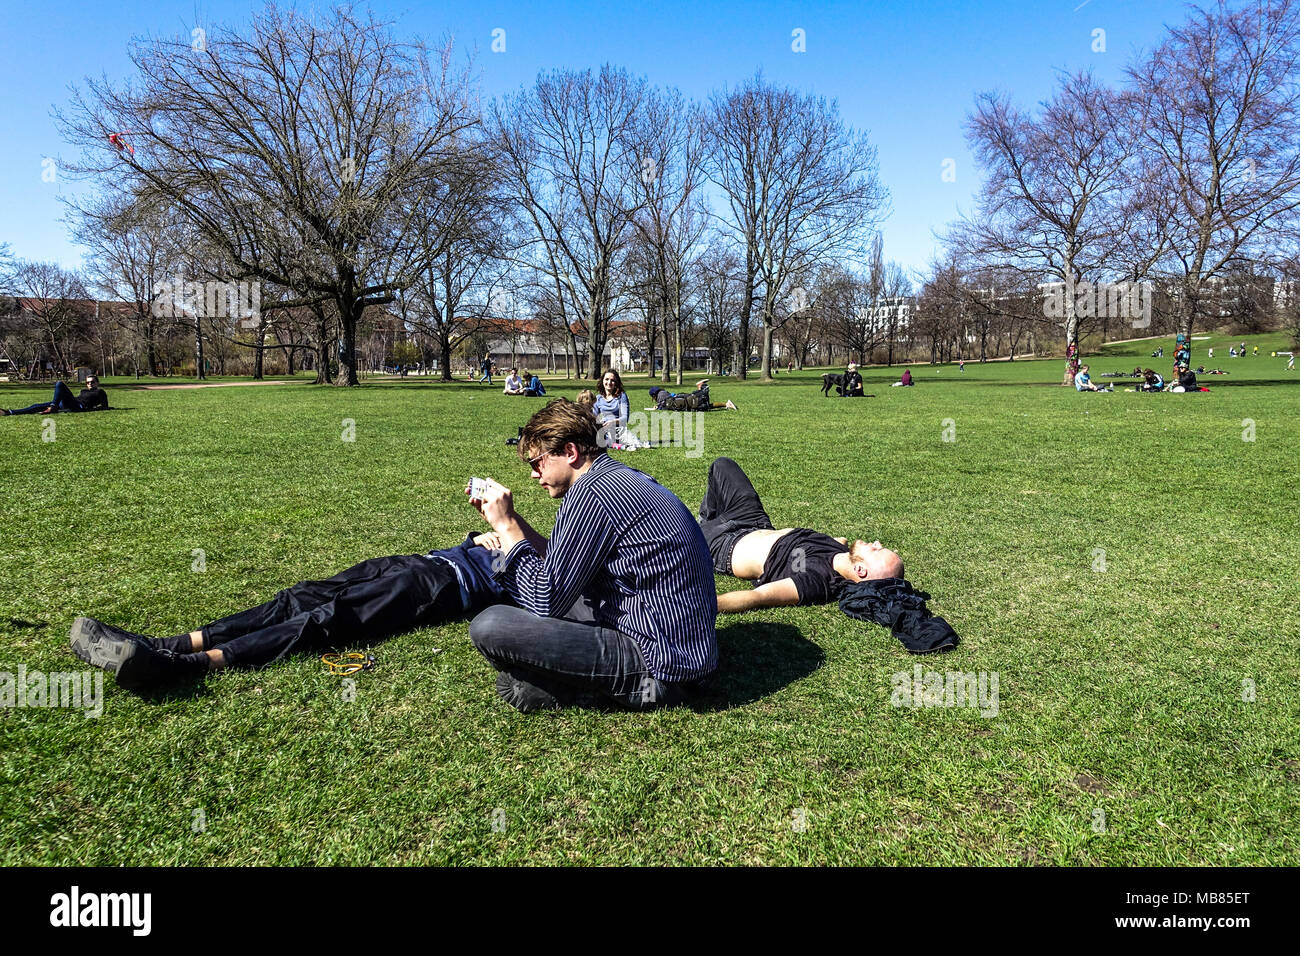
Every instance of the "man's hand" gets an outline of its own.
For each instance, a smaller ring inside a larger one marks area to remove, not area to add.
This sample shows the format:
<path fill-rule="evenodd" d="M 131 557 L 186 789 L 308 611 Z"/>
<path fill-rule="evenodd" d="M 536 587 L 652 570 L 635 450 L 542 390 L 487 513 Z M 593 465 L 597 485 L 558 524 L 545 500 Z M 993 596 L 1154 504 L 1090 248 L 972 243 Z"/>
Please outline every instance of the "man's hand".
<path fill-rule="evenodd" d="M 499 535 L 495 532 L 487 532 L 476 536 L 472 540 L 475 545 L 482 547 L 488 550 L 501 550 L 501 540 Z"/>
<path fill-rule="evenodd" d="M 505 532 L 514 522 L 516 517 L 513 507 L 512 493 L 509 489 L 491 479 L 484 479 L 484 497 L 480 499 L 470 499 L 470 503 L 476 507 L 498 535 Z M 465 494 L 469 493 L 468 486 Z"/>
<path fill-rule="evenodd" d="M 485 539 L 491 537 L 495 543 L 486 547 L 507 554 L 521 541 L 528 540 L 540 556 L 545 557 L 549 541 L 533 530 L 529 524 L 514 511 L 511 490 L 490 479 L 484 479 L 485 485 L 484 497 L 480 499 L 470 499 L 471 504 L 476 507 L 492 527 L 492 531 L 478 537 Z"/>
<path fill-rule="evenodd" d="M 760 608 L 796 605 L 799 601 L 799 593 L 792 578 L 784 578 L 753 589 L 732 591 L 717 595 L 718 609 L 720 613 L 739 613 Z"/>

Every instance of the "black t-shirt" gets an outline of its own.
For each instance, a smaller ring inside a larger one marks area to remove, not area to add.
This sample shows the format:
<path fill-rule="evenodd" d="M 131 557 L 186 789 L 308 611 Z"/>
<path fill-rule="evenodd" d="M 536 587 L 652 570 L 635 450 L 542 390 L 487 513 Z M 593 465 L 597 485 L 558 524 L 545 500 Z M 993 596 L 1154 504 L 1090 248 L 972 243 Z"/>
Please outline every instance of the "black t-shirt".
<path fill-rule="evenodd" d="M 1178 384 L 1187 390 L 1196 389 L 1198 386 L 1195 374 L 1188 369 L 1179 374 Z"/>
<path fill-rule="evenodd" d="M 764 572 L 757 582 L 758 587 L 784 578 L 792 578 L 798 592 L 800 605 L 826 604 L 838 600 L 840 592 L 849 582 L 834 569 L 832 562 L 837 554 L 848 552 L 849 548 L 828 535 L 809 529 L 797 528 L 778 538 L 773 545 L 764 567 Z"/>
<path fill-rule="evenodd" d="M 97 387 L 93 389 L 82 389 L 78 396 L 78 400 L 85 410 L 108 409 L 109 407 L 106 392 L 101 388 Z"/>

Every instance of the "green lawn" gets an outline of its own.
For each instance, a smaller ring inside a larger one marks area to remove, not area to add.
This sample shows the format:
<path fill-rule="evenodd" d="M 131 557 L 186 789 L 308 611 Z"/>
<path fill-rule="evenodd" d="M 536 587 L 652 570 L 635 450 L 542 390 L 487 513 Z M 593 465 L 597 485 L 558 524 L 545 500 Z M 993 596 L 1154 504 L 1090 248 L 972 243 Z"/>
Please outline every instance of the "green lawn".
<path fill-rule="evenodd" d="M 621 455 L 697 506 L 711 458 L 731 455 L 751 473 L 775 521 L 883 541 L 904 555 L 910 577 L 964 638 L 949 655 L 913 658 L 883 629 L 847 618 L 834 607 L 771 610 L 718 621 L 722 663 L 716 689 L 693 708 L 643 714 L 585 711 L 519 716 L 495 697 L 492 670 L 470 645 L 465 621 L 378 644 L 379 667 L 356 678 L 355 699 L 310 655 L 254 672 L 228 671 L 165 699 L 141 699 L 106 683 L 103 717 L 91 720 L 70 709 L 0 708 L 0 864 L 941 863 L 1115 865 L 1300 863 L 1300 680 L 1296 462 L 1300 427 L 1300 375 L 1269 356 L 1229 360 L 1227 339 L 1209 342 L 1229 376 L 1209 377 L 1202 395 L 1080 394 L 1059 387 L 1060 361 L 913 368 L 916 389 L 889 388 L 901 369 L 865 369 L 869 400 L 823 399 L 814 371 L 759 384 L 715 379 L 713 394 L 741 408 L 705 418 L 702 458 L 671 447 Z M 521 511 L 547 529 L 556 510 L 504 442 L 541 401 L 503 397 L 496 388 L 408 379 L 343 390 L 306 385 L 145 392 L 109 378 L 115 413 L 56 417 L 55 441 L 44 441 L 40 416 L 0 419 L 0 672 L 84 670 L 67 648 L 68 625 L 81 613 L 149 634 L 177 633 L 368 557 L 445 547 L 482 522 L 460 493 L 469 475 L 491 475 L 512 486 Z M 997 716 L 966 708 L 891 707 L 893 675 L 921 668 L 999 675 Z M 1153 343 L 1131 342 L 1090 358 L 1093 375 L 1147 363 Z M 49 392 L 0 385 L 0 405 L 27 405 Z M 646 379 L 630 376 L 634 408 L 645 406 Z M 1250 338 L 1265 353 L 1285 346 L 1283 336 Z M 550 380 L 551 395 L 574 395 L 577 383 Z"/>

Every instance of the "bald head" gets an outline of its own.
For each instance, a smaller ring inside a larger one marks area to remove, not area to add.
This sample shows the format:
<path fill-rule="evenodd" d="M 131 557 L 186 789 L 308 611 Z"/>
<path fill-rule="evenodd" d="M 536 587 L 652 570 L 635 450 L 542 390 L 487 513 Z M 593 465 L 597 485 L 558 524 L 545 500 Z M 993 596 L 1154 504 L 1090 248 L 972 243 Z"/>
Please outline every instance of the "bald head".
<path fill-rule="evenodd" d="M 854 542 L 850 550 L 851 575 L 845 575 L 852 580 L 871 580 L 904 577 L 904 563 L 896 552 L 884 547 L 879 541 L 869 542 L 859 540 Z"/>

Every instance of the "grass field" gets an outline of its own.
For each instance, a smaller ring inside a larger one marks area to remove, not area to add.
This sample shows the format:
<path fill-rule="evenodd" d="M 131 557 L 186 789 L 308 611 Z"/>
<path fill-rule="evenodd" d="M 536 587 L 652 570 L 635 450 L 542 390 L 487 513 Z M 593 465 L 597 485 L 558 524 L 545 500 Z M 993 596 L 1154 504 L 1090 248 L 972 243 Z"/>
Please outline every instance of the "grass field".
<path fill-rule="evenodd" d="M 848 619 L 834 607 L 776 609 L 718 620 L 722 663 L 715 689 L 691 708 L 640 714 L 583 710 L 521 716 L 504 705 L 463 621 L 377 644 L 378 668 L 356 678 L 355 699 L 310 655 L 257 671 L 227 671 L 166 698 L 142 699 L 106 683 L 102 718 L 56 708 L 0 708 L 0 864 L 873 864 L 940 863 L 1114 865 L 1300 863 L 1300 548 L 1297 524 L 1300 375 L 1265 353 L 1286 346 L 1277 335 L 1257 338 L 1260 358 L 1227 359 L 1228 340 L 1209 342 L 1229 376 L 1204 378 L 1209 394 L 1171 395 L 1083 394 L 1060 388 L 1061 361 L 913 368 L 918 388 L 889 388 L 901 369 L 865 369 L 869 400 L 823 400 L 813 371 L 762 384 L 714 380 L 714 400 L 734 399 L 741 409 L 704 418 L 701 458 L 674 447 L 617 454 L 697 506 L 711 458 L 727 454 L 748 469 L 776 522 L 882 541 L 904 555 L 910 578 L 964 638 L 949 655 L 913 658 L 882 628 Z M 520 511 L 547 530 L 556 510 L 504 442 L 541 401 L 507 398 L 484 386 L 406 380 L 344 390 L 306 385 L 145 392 L 108 380 L 114 413 L 59 417 L 49 442 L 40 416 L 0 419 L 0 672 L 84 670 L 66 647 L 71 619 L 83 613 L 147 634 L 175 634 L 366 558 L 446 546 L 482 524 L 461 493 L 468 475 L 492 475 L 513 488 Z M 997 716 L 969 708 L 891 706 L 895 674 L 934 670 L 998 675 Z M 1135 341 L 1090 358 L 1093 374 L 1147 364 L 1153 343 Z M 0 385 L 0 406 L 28 405 L 48 392 Z M 645 379 L 630 377 L 634 409 L 645 405 Z M 579 386 L 554 379 L 550 394 L 573 396 Z"/>

